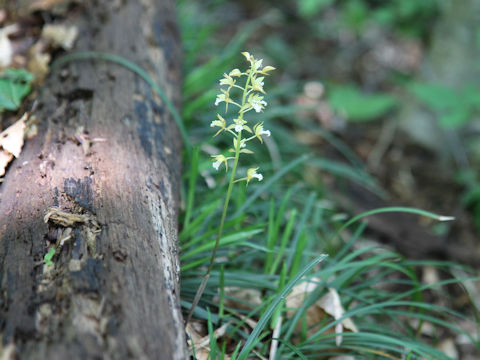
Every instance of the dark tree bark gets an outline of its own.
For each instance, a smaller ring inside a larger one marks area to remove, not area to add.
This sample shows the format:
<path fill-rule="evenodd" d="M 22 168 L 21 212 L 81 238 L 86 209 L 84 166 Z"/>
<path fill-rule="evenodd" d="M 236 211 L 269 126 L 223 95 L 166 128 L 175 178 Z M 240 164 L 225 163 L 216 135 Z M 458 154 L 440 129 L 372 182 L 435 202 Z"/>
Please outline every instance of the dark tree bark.
<path fill-rule="evenodd" d="M 11 165 L 0 188 L 0 327 L 4 351 L 15 353 L 22 359 L 186 359 L 185 338 L 179 303 L 179 265 L 177 257 L 177 215 L 180 174 L 180 137 L 176 125 L 162 102 L 142 79 L 122 66 L 102 61 L 72 61 L 62 68 L 52 72 L 39 94 L 37 112 L 39 133 L 25 144 L 22 154 Z M 70 19 L 80 30 L 75 50 L 98 50 L 123 56 L 146 69 L 178 107 L 181 69 L 179 40 L 172 0 L 125 0 L 121 1 L 90 1 L 75 10 Z M 50 267 L 42 264 L 48 245 L 63 240 Z M 90 139 L 103 138 L 104 142 L 93 142 L 87 149 L 77 143 L 87 134 Z"/>

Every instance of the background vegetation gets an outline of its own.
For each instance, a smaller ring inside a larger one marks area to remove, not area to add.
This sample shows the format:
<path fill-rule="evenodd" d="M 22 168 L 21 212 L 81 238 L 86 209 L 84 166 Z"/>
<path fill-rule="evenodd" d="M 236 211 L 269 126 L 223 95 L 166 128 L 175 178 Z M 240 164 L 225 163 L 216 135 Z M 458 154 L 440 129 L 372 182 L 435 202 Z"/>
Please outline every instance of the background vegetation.
<path fill-rule="evenodd" d="M 212 276 L 189 329 L 196 358 L 354 359 L 475 359 L 479 352 L 477 310 L 474 299 L 478 291 L 478 279 L 466 253 L 478 252 L 477 231 L 480 193 L 478 183 L 478 140 L 472 135 L 477 131 L 480 96 L 478 90 L 478 68 L 461 64 L 446 51 L 442 59 L 437 50 L 439 40 L 447 50 L 455 37 L 441 35 L 445 26 L 463 26 L 469 21 L 468 12 L 458 18 L 451 15 L 452 2 L 403 0 L 385 2 L 372 0 L 237 1 L 218 0 L 202 1 L 180 0 L 178 6 L 185 57 L 183 118 L 195 149 L 192 156 L 185 157 L 184 212 L 181 220 L 182 304 L 187 311 L 204 274 L 215 239 L 227 178 L 212 168 L 210 157 L 229 146 L 213 136 L 210 124 L 218 110 L 213 105 L 222 73 L 244 65 L 240 52 L 246 50 L 278 69 L 266 82 L 268 108 L 258 116 L 272 133 L 265 146 L 256 148 L 252 165 L 260 165 L 265 181 L 235 188 L 228 219 Z M 363 211 L 400 204 L 458 217 L 453 223 L 433 221 L 428 217 L 400 214 L 367 222 L 347 220 Z M 478 52 L 478 28 L 468 30 L 462 52 Z M 328 311 L 324 302 L 328 294 L 338 294 L 341 304 L 336 315 Z M 471 81 L 458 83 L 440 72 L 445 66 L 459 77 L 469 71 Z M 289 302 L 292 289 L 304 294 L 296 304 Z M 427 245 L 426 234 L 436 241 L 436 246 Z M 352 320 L 358 331 L 350 329 L 345 320 Z M 404 233 L 405 228 L 418 228 L 420 232 Z M 394 238 L 411 245 L 402 248 Z"/>

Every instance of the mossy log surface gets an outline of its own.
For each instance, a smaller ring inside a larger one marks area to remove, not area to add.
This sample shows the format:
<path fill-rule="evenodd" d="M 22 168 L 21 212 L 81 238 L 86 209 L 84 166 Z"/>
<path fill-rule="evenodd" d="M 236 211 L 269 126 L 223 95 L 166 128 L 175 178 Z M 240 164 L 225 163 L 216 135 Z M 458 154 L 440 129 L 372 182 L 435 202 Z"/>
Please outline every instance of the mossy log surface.
<path fill-rule="evenodd" d="M 177 217 L 179 197 L 181 139 L 176 125 L 162 102 L 142 79 L 127 69 L 109 61 L 73 61 L 51 72 L 37 97 L 38 134 L 26 142 L 20 157 L 11 164 L 0 188 L 0 331 L 2 335 L 1 351 L 22 359 L 187 359 L 183 323 L 179 303 L 179 266 L 177 252 Z M 170 0 L 87 1 L 68 10 L 67 23 L 78 26 L 79 34 L 74 51 L 93 50 L 116 54 L 136 63 L 146 70 L 178 107 L 180 98 L 181 54 L 173 4 Z M 51 267 L 42 262 L 49 247 L 59 243 Z"/>

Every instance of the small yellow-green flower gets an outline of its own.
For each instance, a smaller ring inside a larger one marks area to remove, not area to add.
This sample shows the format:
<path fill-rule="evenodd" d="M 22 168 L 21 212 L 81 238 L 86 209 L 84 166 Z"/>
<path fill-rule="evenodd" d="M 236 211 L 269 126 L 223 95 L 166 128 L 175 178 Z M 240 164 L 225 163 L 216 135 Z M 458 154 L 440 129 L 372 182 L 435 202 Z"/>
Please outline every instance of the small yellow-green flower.
<path fill-rule="evenodd" d="M 265 94 L 265 92 L 263 89 L 264 81 L 263 83 L 264 77 L 259 77 L 257 78 L 252 78 L 251 81 L 251 86 L 254 91 L 258 91 Z"/>
<path fill-rule="evenodd" d="M 234 77 L 239 77 L 243 75 L 243 74 L 240 70 L 236 68 L 237 69 L 233 69 L 229 74 L 229 76 Z"/>
<path fill-rule="evenodd" d="M 233 120 L 234 124 L 234 129 L 237 133 L 243 130 L 245 130 L 251 133 L 252 133 L 251 129 L 250 128 L 247 124 L 247 121 L 244 120 L 239 118 L 237 118 Z"/>
<path fill-rule="evenodd" d="M 249 52 L 243 52 L 241 53 L 251 64 L 254 60 L 253 56 L 251 56 Z"/>
<path fill-rule="evenodd" d="M 211 160 L 214 161 L 212 165 L 215 169 L 216 170 L 218 170 L 221 164 L 224 163 L 226 171 L 228 170 L 228 161 L 227 163 L 228 158 L 221 154 L 217 155 L 212 155 L 213 159 Z"/>
<path fill-rule="evenodd" d="M 250 53 L 246 52 L 242 52 L 242 55 L 244 55 L 246 59 L 250 62 L 251 66 L 251 68 L 250 70 L 254 72 L 257 72 L 262 66 L 263 59 L 255 60 L 255 59 Z"/>
<path fill-rule="evenodd" d="M 224 79 L 223 77 L 220 81 L 220 85 L 225 85 L 229 86 L 229 89 L 234 86 L 235 82 L 235 81 L 230 75 L 224 74 Z"/>
<path fill-rule="evenodd" d="M 254 93 L 250 94 L 248 99 L 248 103 L 250 106 L 252 108 L 258 113 L 262 111 L 263 111 L 264 107 L 267 106 L 267 102 L 263 100 L 263 96 L 257 95 L 259 94 L 252 94 Z"/>
<path fill-rule="evenodd" d="M 222 93 L 223 94 L 218 94 L 215 102 L 215 106 L 217 106 L 220 104 L 218 103 L 225 102 L 226 104 L 226 110 L 228 110 L 228 103 L 232 103 L 233 101 L 230 99 L 229 92 L 222 89 L 220 89 Z"/>
<path fill-rule="evenodd" d="M 269 75 L 268 73 L 271 71 L 275 70 L 276 68 L 272 66 L 265 66 L 260 73 L 264 75 Z"/>
<path fill-rule="evenodd" d="M 242 139 L 241 141 L 240 139 L 240 144 L 239 148 L 241 149 L 246 147 L 246 139 Z M 237 143 L 238 143 L 236 138 L 233 138 L 233 145 L 235 150 L 237 147 Z"/>
<path fill-rule="evenodd" d="M 217 131 L 214 136 L 216 136 L 220 133 L 225 130 L 226 126 L 226 121 L 221 115 L 217 114 L 217 116 L 218 120 L 213 120 L 210 125 L 210 127 L 220 127 L 220 130 Z"/>
<path fill-rule="evenodd" d="M 249 181 L 255 178 L 259 181 L 262 181 L 263 179 L 263 175 L 259 173 L 257 173 L 257 170 L 260 168 L 249 168 L 247 171 L 247 175 L 246 180 L 248 185 Z"/>
<path fill-rule="evenodd" d="M 254 127 L 253 129 L 256 137 L 260 140 L 261 143 L 263 143 L 262 135 L 269 137 L 271 136 L 271 134 L 269 130 L 264 130 L 263 125 L 263 123 L 257 123 Z"/>

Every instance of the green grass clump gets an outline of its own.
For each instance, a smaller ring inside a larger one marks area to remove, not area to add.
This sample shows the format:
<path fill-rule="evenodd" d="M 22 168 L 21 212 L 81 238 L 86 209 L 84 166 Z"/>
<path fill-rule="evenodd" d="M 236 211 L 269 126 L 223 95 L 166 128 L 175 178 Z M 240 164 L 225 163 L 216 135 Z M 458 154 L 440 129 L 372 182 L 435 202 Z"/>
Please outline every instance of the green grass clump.
<path fill-rule="evenodd" d="M 431 302 L 436 296 L 447 297 L 447 288 L 480 279 L 474 277 L 456 278 L 450 275 L 454 269 L 469 270 L 453 263 L 428 261 L 411 261 L 394 252 L 374 246 L 361 246 L 366 224 L 360 221 L 365 217 L 381 212 L 408 212 L 442 221 L 451 219 L 413 208 L 385 208 L 359 215 L 348 220 L 339 220 L 337 205 L 328 200 L 328 193 L 318 174 L 328 174 L 336 179 L 348 179 L 381 196 L 385 193 L 346 144 L 329 132 L 311 126 L 298 115 L 298 106 L 288 105 L 297 92 L 299 84 L 292 80 L 278 84 L 266 97 L 270 107 L 261 115 L 273 135 L 264 139 L 265 147 L 252 144 L 256 159 L 240 164 L 239 170 L 244 172 L 253 165 L 260 167 L 265 176 L 265 181 L 232 187 L 229 205 L 209 279 L 192 317 L 205 323 L 209 337 L 209 355 L 211 359 L 237 359 L 258 358 L 287 359 L 327 359 L 335 355 L 350 355 L 358 359 L 451 359 L 436 348 L 444 333 L 464 334 L 480 350 L 479 341 L 457 326 L 457 322 L 467 320 L 466 315 Z M 193 146 L 192 154 L 185 158 L 186 168 L 183 185 L 184 212 L 181 221 L 180 244 L 182 305 L 186 313 L 191 309 L 197 291 L 208 268 L 211 255 L 216 246 L 223 201 L 230 181 L 212 168 L 210 157 L 231 144 L 213 139 L 209 125 L 216 117 L 213 105 L 218 89 L 218 80 L 224 73 L 239 66 L 237 60 L 249 35 L 254 34 L 258 23 L 248 25 L 214 56 L 203 51 L 211 35 L 219 31 L 220 23 L 210 22 L 207 29 L 199 22 L 203 15 L 195 4 L 182 0 L 179 9 L 186 51 L 183 119 Z M 309 311 L 331 290 L 338 294 L 344 311 L 339 317 L 325 316 L 316 324 L 308 324 Z M 299 143 L 293 134 L 295 130 L 307 131 L 330 143 L 346 161 L 332 160 Z M 308 281 L 315 284 L 297 308 L 287 308 L 287 298 L 295 287 Z M 433 284 L 424 284 L 418 275 L 425 266 L 434 266 L 445 275 L 444 280 Z M 338 330 L 345 319 L 351 319 L 358 329 L 357 333 L 341 329 L 341 342 Z M 207 6 L 212 14 L 221 1 L 210 1 Z M 426 336 L 422 330 L 432 324 L 435 332 Z M 189 21 L 193 6 L 196 21 Z M 244 296 L 248 292 L 255 294 L 254 299 Z M 217 336 L 219 329 L 225 330 L 224 334 Z M 194 33 L 201 34 L 196 43 Z"/>

